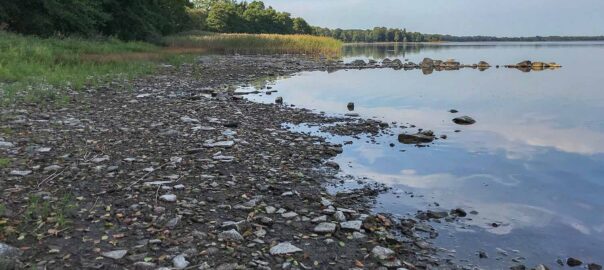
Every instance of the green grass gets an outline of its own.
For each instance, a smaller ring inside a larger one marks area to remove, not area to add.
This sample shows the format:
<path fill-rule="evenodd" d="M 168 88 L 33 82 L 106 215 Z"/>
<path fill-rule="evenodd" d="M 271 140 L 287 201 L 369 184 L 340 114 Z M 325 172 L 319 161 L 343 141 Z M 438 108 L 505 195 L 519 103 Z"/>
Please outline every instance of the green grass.
<path fill-rule="evenodd" d="M 75 38 L 67 38 L 63 39 L 51 38 L 46 39 L 9 33 L 0 31 L 0 100 L 4 103 L 22 100 L 37 102 L 42 100 L 67 101 L 63 91 L 67 89 L 77 90 L 89 85 L 95 85 L 109 80 L 122 79 L 127 79 L 154 71 L 159 61 L 179 62 L 183 59 L 178 52 L 174 53 L 158 46 L 141 42 L 125 42 L 114 39 L 90 40 Z"/>
<path fill-rule="evenodd" d="M 11 163 L 11 159 L 7 158 L 0 157 L 0 169 L 8 167 Z"/>
<path fill-rule="evenodd" d="M 342 42 L 331 38 L 306 35 L 290 35 L 268 34 L 221 34 L 195 31 L 171 36 L 164 38 L 164 43 L 170 47 L 203 48 L 213 51 L 219 51 L 239 53 L 276 53 L 305 54 L 331 56 L 339 56 L 341 52 Z"/>

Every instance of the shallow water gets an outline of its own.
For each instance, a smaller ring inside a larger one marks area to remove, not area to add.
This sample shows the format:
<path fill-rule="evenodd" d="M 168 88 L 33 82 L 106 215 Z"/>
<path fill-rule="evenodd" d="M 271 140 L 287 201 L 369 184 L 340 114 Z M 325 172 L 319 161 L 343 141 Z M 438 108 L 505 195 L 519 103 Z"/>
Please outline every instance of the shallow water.
<path fill-rule="evenodd" d="M 460 222 L 431 223 L 439 230 L 440 236 L 433 241 L 467 263 L 491 269 L 508 267 L 517 264 L 512 258 L 527 257 L 521 263 L 531 267 L 541 262 L 556 270 L 556 259 L 572 256 L 586 262 L 604 263 L 604 87 L 604 43 L 592 42 L 572 43 L 484 43 L 408 46 L 380 45 L 362 45 L 345 47 L 344 60 L 396 58 L 419 62 L 425 57 L 436 59 L 455 59 L 465 64 L 472 64 L 484 60 L 495 66 L 530 60 L 561 63 L 562 69 L 526 73 L 515 69 L 493 68 L 483 71 L 470 69 L 436 72 L 426 76 L 419 70 L 406 71 L 386 69 L 352 70 L 332 72 L 306 72 L 273 82 L 274 95 L 254 95 L 247 98 L 261 102 L 272 102 L 276 96 L 282 96 L 287 103 L 332 114 L 345 114 L 347 102 L 355 102 L 355 112 L 366 118 L 375 118 L 404 125 L 412 124 L 449 137 L 423 148 L 398 143 L 396 136 L 381 136 L 374 144 L 365 139 L 329 137 L 333 141 L 353 140 L 354 144 L 345 146 L 344 153 L 334 159 L 342 165 L 343 174 L 387 184 L 394 189 L 379 197 L 374 211 L 391 213 L 401 217 L 414 215 L 417 210 L 462 208 L 479 212 Z M 469 127 L 452 124 L 452 118 L 467 114 L 478 121 Z M 489 259 L 479 259 L 477 253 L 480 249 L 489 255 Z M 396 132 L 418 131 L 409 127 Z M 499 254 L 497 248 L 507 251 L 508 256 Z M 457 114 L 448 113 L 450 109 L 460 110 Z M 354 186 L 352 181 L 344 186 Z M 501 225 L 493 228 L 492 223 Z"/>

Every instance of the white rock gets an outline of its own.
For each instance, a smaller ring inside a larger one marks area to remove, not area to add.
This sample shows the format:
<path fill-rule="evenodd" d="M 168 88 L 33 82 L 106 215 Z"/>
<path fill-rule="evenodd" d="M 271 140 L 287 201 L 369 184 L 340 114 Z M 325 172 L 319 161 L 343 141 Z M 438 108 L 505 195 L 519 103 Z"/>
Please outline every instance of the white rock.
<path fill-rule="evenodd" d="M 197 119 L 192 118 L 185 116 L 184 116 L 179 119 L 185 123 L 198 123 L 201 122 Z"/>
<path fill-rule="evenodd" d="M 327 216 L 325 215 L 323 215 L 312 219 L 311 222 L 315 223 L 326 222 L 327 220 Z"/>
<path fill-rule="evenodd" d="M 324 207 L 328 207 L 332 205 L 333 203 L 329 200 L 323 197 L 321 197 L 321 203 Z"/>
<path fill-rule="evenodd" d="M 265 207 L 265 210 L 267 214 L 272 214 L 276 212 L 276 208 L 272 206 L 269 206 Z"/>
<path fill-rule="evenodd" d="M 304 251 L 303 250 L 293 245 L 289 242 L 282 242 L 284 243 L 280 243 L 277 245 L 272 247 L 269 251 L 271 255 L 277 255 L 290 254 L 300 252 Z"/>
<path fill-rule="evenodd" d="M 176 202 L 177 198 L 177 196 L 172 194 L 167 194 L 160 196 L 160 200 L 167 202 Z"/>
<path fill-rule="evenodd" d="M 114 250 L 116 251 L 105 252 L 101 254 L 103 257 L 110 258 L 116 260 L 118 260 L 122 258 L 126 255 L 128 251 L 126 250 Z"/>
<path fill-rule="evenodd" d="M 187 266 L 191 263 L 187 261 L 183 254 L 182 254 L 173 258 L 172 260 L 174 268 L 179 269 L 183 269 L 187 267 Z"/>
<path fill-rule="evenodd" d="M 47 153 L 51 151 L 53 149 L 49 147 L 42 147 L 44 148 L 40 148 L 36 149 L 36 152 L 43 153 Z"/>
<path fill-rule="evenodd" d="M 32 171 L 30 170 L 22 170 L 24 171 L 18 170 L 12 170 L 10 173 L 10 175 L 15 176 L 22 176 L 20 177 L 26 176 L 32 173 Z"/>
<path fill-rule="evenodd" d="M 298 216 L 298 214 L 294 212 L 285 212 L 287 213 L 283 213 L 281 216 L 285 218 L 292 218 Z"/>
<path fill-rule="evenodd" d="M 45 172 L 52 171 L 57 171 L 61 169 L 62 167 L 58 165 L 51 165 L 49 166 L 48 166 L 43 169 Z"/>
<path fill-rule="evenodd" d="M 220 142 L 208 143 L 207 143 L 202 146 L 209 148 L 221 147 L 224 148 L 229 148 L 233 146 L 234 146 L 235 142 L 233 141 L 218 141 Z"/>
<path fill-rule="evenodd" d="M 175 185 L 174 188 L 174 189 L 178 190 L 182 190 L 186 188 L 185 187 L 183 184 L 177 184 L 179 185 Z"/>
<path fill-rule="evenodd" d="M 344 222 L 346 221 L 346 217 L 344 213 L 341 211 L 336 211 L 333 216 L 334 216 L 334 219 L 340 222 Z"/>

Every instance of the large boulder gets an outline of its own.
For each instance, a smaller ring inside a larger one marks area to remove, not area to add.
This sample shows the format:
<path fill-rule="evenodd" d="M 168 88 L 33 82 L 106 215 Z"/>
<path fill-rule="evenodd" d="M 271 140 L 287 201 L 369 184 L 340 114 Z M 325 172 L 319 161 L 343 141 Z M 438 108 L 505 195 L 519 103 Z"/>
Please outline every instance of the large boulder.
<path fill-rule="evenodd" d="M 524 68 L 528 67 L 532 67 L 532 62 L 528 60 L 524 61 L 523 61 L 517 64 L 516 63 L 516 67 Z"/>
<path fill-rule="evenodd" d="M 362 67 L 367 65 L 367 64 L 364 60 L 358 59 L 360 60 L 355 60 L 351 62 L 352 67 L 353 66 Z"/>

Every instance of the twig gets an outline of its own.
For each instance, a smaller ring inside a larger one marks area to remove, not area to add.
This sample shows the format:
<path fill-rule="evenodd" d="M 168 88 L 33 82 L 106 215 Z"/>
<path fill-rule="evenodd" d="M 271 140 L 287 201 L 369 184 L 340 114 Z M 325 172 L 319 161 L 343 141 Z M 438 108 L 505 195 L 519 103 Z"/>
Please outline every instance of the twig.
<path fill-rule="evenodd" d="M 159 170 L 165 166 L 171 163 L 171 161 L 160 166 L 152 171 L 151 171 L 144 175 L 136 181 L 132 183 L 126 188 L 127 190 L 131 189 L 134 185 L 138 184 L 139 182 L 143 180 L 148 176 L 155 172 L 155 171 Z"/>
<path fill-rule="evenodd" d="M 40 188 L 42 184 L 46 183 L 44 182 L 50 181 L 54 179 L 60 175 L 65 171 L 65 167 L 61 172 L 55 173 L 52 174 L 42 181 L 37 185 L 37 188 Z"/>

